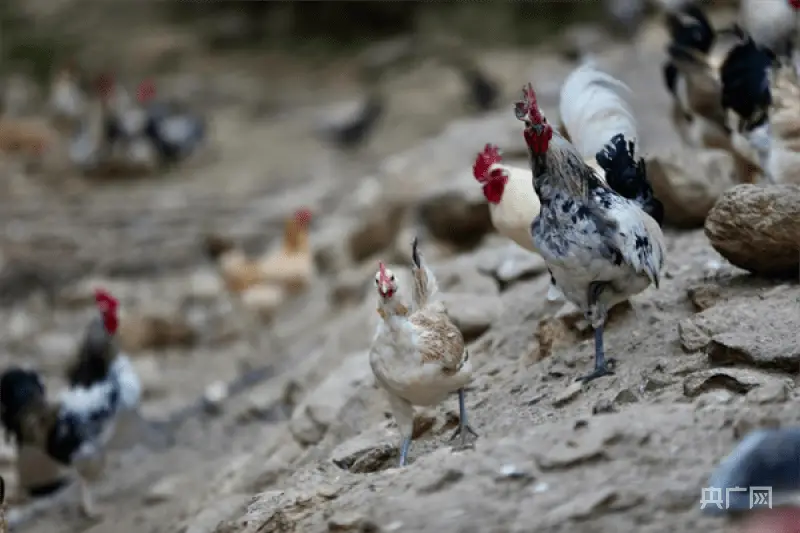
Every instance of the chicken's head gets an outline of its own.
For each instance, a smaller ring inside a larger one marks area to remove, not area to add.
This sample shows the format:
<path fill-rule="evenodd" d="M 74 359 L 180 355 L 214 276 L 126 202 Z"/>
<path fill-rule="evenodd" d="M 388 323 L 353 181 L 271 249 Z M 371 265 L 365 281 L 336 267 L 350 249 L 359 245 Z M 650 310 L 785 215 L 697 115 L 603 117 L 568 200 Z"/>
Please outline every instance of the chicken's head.
<path fill-rule="evenodd" d="M 140 83 L 137 89 L 137 101 L 141 104 L 145 104 L 155 98 L 156 94 L 156 89 L 155 84 L 152 80 L 148 79 Z"/>
<path fill-rule="evenodd" d="M 310 225 L 312 218 L 312 211 L 308 208 L 304 207 L 295 211 L 294 216 L 295 223 L 300 227 L 306 228 Z"/>
<path fill-rule="evenodd" d="M 479 153 L 473 166 L 473 176 L 478 182 L 483 184 L 483 192 L 485 197 L 489 203 L 496 204 L 500 203 L 508 180 L 508 175 L 505 169 L 501 166 L 502 158 L 498 148 L 494 145 L 486 144 L 483 151 Z"/>
<path fill-rule="evenodd" d="M 379 270 L 376 274 L 375 279 L 375 283 L 380 296 L 385 299 L 389 299 L 393 297 L 397 290 L 397 284 L 395 276 L 392 271 L 386 268 L 383 262 L 379 262 Z"/>
<path fill-rule="evenodd" d="M 117 313 L 118 307 L 118 301 L 109 293 L 102 289 L 96 289 L 95 296 L 96 307 L 100 313 L 104 325 L 106 330 L 110 335 L 114 335 L 116 333 L 118 326 L 118 317 Z"/>
<path fill-rule="evenodd" d="M 535 93 L 530 83 L 525 87 L 523 87 L 523 98 L 515 104 L 515 113 L 517 118 L 525 123 L 524 137 L 527 145 L 530 151 L 533 155 L 542 155 L 547 152 L 553 133 L 552 127 L 548 123 L 538 106 Z"/>

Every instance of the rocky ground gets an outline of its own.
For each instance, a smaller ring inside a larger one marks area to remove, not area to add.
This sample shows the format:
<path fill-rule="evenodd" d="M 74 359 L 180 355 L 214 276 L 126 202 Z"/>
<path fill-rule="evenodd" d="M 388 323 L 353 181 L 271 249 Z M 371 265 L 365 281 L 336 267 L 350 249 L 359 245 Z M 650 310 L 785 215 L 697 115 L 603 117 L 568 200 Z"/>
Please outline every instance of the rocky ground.
<path fill-rule="evenodd" d="M 592 339 L 575 315 L 545 302 L 548 281 L 541 261 L 492 234 L 485 204 L 469 172 L 475 153 L 490 140 L 512 157 L 523 155 L 519 127 L 508 105 L 493 113 L 464 119 L 459 79 L 426 63 L 394 80 L 389 113 L 366 148 L 352 156 L 333 152 L 309 136 L 317 112 L 304 108 L 253 120 L 246 104 L 222 106 L 213 114 L 216 146 L 207 160 L 156 181 L 100 185 L 8 174 L 2 199 L 5 304 L 1 311 L 2 364 L 25 362 L 40 367 L 54 386 L 91 312 L 89 288 L 101 282 L 119 294 L 125 312 L 123 337 L 145 382 L 144 416 L 153 421 L 152 440 L 116 455 L 96 493 L 105 518 L 94 524 L 78 516 L 73 491 L 19 529 L 28 532 L 242 533 L 352 531 L 392 532 L 723 531 L 724 522 L 700 515 L 699 496 L 712 467 L 750 428 L 797 423 L 795 377 L 800 367 L 800 291 L 796 279 L 764 281 L 730 264 L 713 249 L 701 224 L 723 187 L 704 187 L 697 171 L 680 177 L 699 201 L 674 202 L 692 212 L 681 228 L 665 231 L 669 254 L 663 283 L 614 313 L 605 345 L 618 362 L 616 376 L 581 387 L 572 381 L 592 365 Z M 386 261 L 407 280 L 408 244 L 417 233 L 451 302 L 451 312 L 467 337 L 477 373 L 466 397 L 472 425 L 481 434 L 473 449 L 454 452 L 446 440 L 457 419 L 456 398 L 437 409 L 420 410 L 408 468 L 396 469 L 398 437 L 386 401 L 372 378 L 366 354 L 377 317 L 370 287 L 378 258 Z M 319 275 L 309 292 L 282 311 L 274 326 L 283 350 L 255 349 L 244 340 L 210 266 L 202 260 L 198 236 L 209 228 L 227 230 L 257 249 L 278 235 L 287 207 L 309 204 L 317 212 L 313 239 Z M 761 212 L 765 192 L 734 190 L 709 217 L 708 236 L 740 267 L 772 273 L 796 266 L 800 192 L 790 187 L 775 194 L 784 208 Z M 630 84 L 648 158 L 664 160 L 681 149 L 667 118 L 669 106 L 659 73 L 664 34 L 653 28 L 637 47 L 611 47 L 600 56 L 601 64 Z M 487 52 L 479 59 L 504 84 L 509 104 L 524 81 L 533 80 L 548 116 L 554 117 L 559 87 L 571 66 L 553 54 L 534 52 Z M 326 100 L 348 90 L 331 72 L 314 73 L 314 83 L 330 83 Z M 50 289 L 27 299 L 12 299 L 12 288 L 44 281 Z M 151 316 L 163 316 L 170 334 L 153 345 Z M 742 230 L 754 218 L 782 231 L 765 240 L 765 230 Z M 4 450 L 2 471 L 13 483 L 11 450 Z M 232 75 L 220 78 L 240 87 L 245 81 Z M 298 88 L 311 82 L 292 73 Z"/>

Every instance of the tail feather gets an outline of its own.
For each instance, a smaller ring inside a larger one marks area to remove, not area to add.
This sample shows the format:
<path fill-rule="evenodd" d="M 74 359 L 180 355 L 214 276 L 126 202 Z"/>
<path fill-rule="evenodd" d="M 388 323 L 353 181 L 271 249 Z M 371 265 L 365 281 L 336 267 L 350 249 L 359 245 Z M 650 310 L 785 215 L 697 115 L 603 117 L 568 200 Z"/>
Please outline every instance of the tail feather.
<path fill-rule="evenodd" d="M 412 294 L 413 310 L 415 311 L 424 307 L 434 300 L 438 293 L 438 284 L 432 271 L 426 266 L 418 249 L 418 238 L 415 237 L 412 243 L 412 265 L 413 283 Z"/>
<path fill-rule="evenodd" d="M 638 140 L 637 123 L 628 99 L 632 91 L 626 84 L 607 73 L 598 69 L 592 61 L 580 66 L 569 75 L 561 90 L 559 107 L 562 121 L 573 144 L 584 160 L 593 160 L 597 152 L 603 149 L 603 140 L 611 138 L 614 134 L 623 133 L 628 139 Z"/>
<path fill-rule="evenodd" d="M 661 226 L 663 222 L 664 214 L 663 204 L 655 197 L 654 192 L 646 176 L 646 166 L 643 158 L 635 159 L 635 142 L 626 140 L 623 134 L 616 134 L 604 148 L 596 154 L 597 163 L 605 170 L 607 183 L 614 191 L 626 198 L 635 202 Z"/>
<path fill-rule="evenodd" d="M 776 65 L 777 58 L 773 52 L 756 44 L 751 37 L 747 36 L 743 42 L 735 46 L 730 52 L 723 63 L 720 70 L 721 90 L 721 100 L 723 108 L 733 110 L 744 122 L 748 130 L 765 123 L 768 117 L 767 112 L 772 103 L 772 97 L 769 73 L 772 67 Z"/>
<path fill-rule="evenodd" d="M 666 24 L 670 37 L 670 48 L 690 50 L 702 54 L 708 54 L 714 44 L 716 37 L 716 32 L 702 9 L 695 5 L 688 5 L 675 12 L 668 12 L 666 16 Z"/>

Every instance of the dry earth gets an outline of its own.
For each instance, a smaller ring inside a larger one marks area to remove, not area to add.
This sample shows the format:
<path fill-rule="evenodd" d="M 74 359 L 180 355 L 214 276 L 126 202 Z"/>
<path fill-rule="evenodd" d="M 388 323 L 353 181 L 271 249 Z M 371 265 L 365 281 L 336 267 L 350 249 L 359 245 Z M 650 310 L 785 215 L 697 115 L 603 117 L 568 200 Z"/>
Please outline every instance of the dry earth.
<path fill-rule="evenodd" d="M 222 106 L 213 114 L 217 146 L 213 159 L 152 182 L 82 186 L 65 176 L 58 184 L 18 175 L 4 177 L 3 205 L 5 288 L 32 282 L 13 265 L 24 264 L 43 280 L 62 272 L 64 285 L 23 301 L 10 302 L 0 311 L 2 364 L 25 362 L 40 367 L 54 385 L 91 312 L 86 287 L 105 279 L 130 314 L 153 310 L 184 318 L 197 335 L 192 345 L 134 353 L 146 387 L 144 410 L 156 439 L 116 455 L 97 493 L 106 518 L 93 525 L 77 515 L 73 491 L 18 530 L 29 532 L 245 533 L 350 531 L 497 532 L 617 531 L 623 532 L 723 531 L 725 524 L 699 513 L 700 490 L 713 466 L 745 432 L 756 426 L 797 423 L 795 377 L 800 365 L 800 289 L 795 282 L 760 281 L 726 263 L 711 247 L 702 230 L 667 231 L 669 256 L 662 286 L 636 297 L 632 309 L 618 311 L 607 331 L 607 350 L 619 361 L 616 376 L 579 387 L 572 380 L 591 366 L 592 344 L 572 316 L 545 305 L 547 281 L 541 262 L 488 232 L 485 213 L 468 171 L 475 153 L 487 140 L 520 154 L 519 128 L 509 107 L 479 117 L 462 118 L 458 78 L 426 63 L 395 79 L 389 114 L 366 149 L 353 157 L 334 153 L 309 136 L 314 114 L 306 109 L 251 120 L 248 106 Z M 446 440 L 456 417 L 456 401 L 421 413 L 408 468 L 395 469 L 398 438 L 383 395 L 375 386 L 365 355 L 376 316 L 369 288 L 376 258 L 403 264 L 410 235 L 419 232 L 446 290 L 454 293 L 453 314 L 470 338 L 477 374 L 466 401 L 479 437 L 473 450 L 452 451 Z M 198 237 L 208 227 L 228 230 L 258 249 L 278 234 L 288 206 L 310 204 L 318 211 L 314 240 L 321 273 L 310 292 L 284 311 L 275 325 L 284 351 L 253 350 L 237 332 L 210 267 L 201 258 Z M 647 152 L 678 144 L 667 120 L 668 102 L 660 80 L 662 33 L 654 28 L 636 48 L 609 48 L 600 61 L 632 86 Z M 480 59 L 506 86 L 508 103 L 524 81 L 534 80 L 546 110 L 554 110 L 560 83 L 571 67 L 559 58 L 536 52 L 491 52 Z M 199 401 L 209 383 L 236 382 L 224 400 L 207 408 Z M 246 82 L 232 74 L 219 78 L 237 87 Z M 10 471 L 11 453 L 3 453 L 4 474 Z M 473 240 L 456 234 L 469 229 Z"/>

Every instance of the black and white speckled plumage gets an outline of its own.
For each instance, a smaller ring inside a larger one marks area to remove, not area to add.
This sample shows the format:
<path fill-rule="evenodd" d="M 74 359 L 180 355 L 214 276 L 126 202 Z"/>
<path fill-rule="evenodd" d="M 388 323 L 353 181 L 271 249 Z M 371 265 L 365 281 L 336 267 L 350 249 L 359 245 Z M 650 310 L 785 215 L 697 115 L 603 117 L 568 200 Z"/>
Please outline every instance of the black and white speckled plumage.
<path fill-rule="evenodd" d="M 2 423 L 8 435 L 14 437 L 19 444 L 35 444 L 41 446 L 48 455 L 61 464 L 70 465 L 85 459 L 91 459 L 102 450 L 113 435 L 117 415 L 138 405 L 141 389 L 139 380 L 129 359 L 120 355 L 112 364 L 105 379 L 87 387 L 79 386 L 66 390 L 56 402 L 48 401 L 43 383 L 35 371 L 16 368 L 7 369 L 0 377 L 0 406 L 2 410 Z"/>
<path fill-rule="evenodd" d="M 536 246 L 541 252 L 557 284 L 568 299 L 586 312 L 593 324 L 602 323 L 607 309 L 619 302 L 646 289 L 651 283 L 658 285 L 664 260 L 663 239 L 659 225 L 633 201 L 622 197 L 597 179 L 567 140 L 554 133 L 547 155 L 533 157 L 534 186 L 542 204 L 540 215 L 533 221 L 531 232 Z M 598 296 L 599 309 L 591 305 L 590 289 L 594 284 L 603 284 Z"/>

